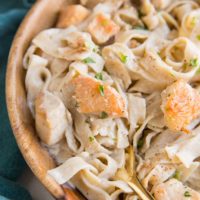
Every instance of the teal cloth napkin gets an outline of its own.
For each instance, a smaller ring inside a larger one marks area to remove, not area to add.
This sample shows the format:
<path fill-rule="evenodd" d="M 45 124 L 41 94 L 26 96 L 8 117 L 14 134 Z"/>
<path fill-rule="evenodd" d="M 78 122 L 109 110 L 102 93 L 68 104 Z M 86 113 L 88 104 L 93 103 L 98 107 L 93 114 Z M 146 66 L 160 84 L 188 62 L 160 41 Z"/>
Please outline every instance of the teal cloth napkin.
<path fill-rule="evenodd" d="M 0 128 L 1 126 L 0 133 L 0 200 L 31 200 L 31 196 L 29 194 L 25 189 L 15 182 L 19 178 L 23 171 L 26 165 L 21 155 L 17 146 L 10 126 L 6 107 L 5 96 L 5 77 L 7 60 L 10 47 L 13 37 L 20 23 L 27 11 L 31 7 L 32 2 L 27 0 L 0 0 Z"/>

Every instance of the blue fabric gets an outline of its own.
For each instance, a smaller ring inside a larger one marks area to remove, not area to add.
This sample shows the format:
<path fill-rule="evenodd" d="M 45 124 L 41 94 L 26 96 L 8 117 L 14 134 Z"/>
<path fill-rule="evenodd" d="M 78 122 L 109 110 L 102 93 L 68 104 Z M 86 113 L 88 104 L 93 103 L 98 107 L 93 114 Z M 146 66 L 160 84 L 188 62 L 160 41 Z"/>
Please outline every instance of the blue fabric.
<path fill-rule="evenodd" d="M 6 107 L 5 96 L 5 77 L 7 60 L 10 47 L 12 40 L 17 28 L 27 11 L 30 7 L 32 3 L 31 1 L 23 0 L 0 0 L 0 106 L 0 128 L 1 126 L 0 135 L 0 200 L 31 200 L 29 193 L 25 189 L 15 182 L 20 176 L 23 172 L 26 165 L 21 155 L 17 146 L 10 126 Z"/>

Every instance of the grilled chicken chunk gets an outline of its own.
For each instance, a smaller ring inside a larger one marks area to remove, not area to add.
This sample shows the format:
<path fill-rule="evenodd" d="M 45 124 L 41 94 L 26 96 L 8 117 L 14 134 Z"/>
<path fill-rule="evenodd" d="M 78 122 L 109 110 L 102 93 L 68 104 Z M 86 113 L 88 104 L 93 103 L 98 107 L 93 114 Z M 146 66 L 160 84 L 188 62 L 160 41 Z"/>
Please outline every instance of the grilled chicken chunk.
<path fill-rule="evenodd" d="M 77 108 L 80 113 L 89 114 L 96 114 L 100 115 L 104 112 L 104 115 L 108 115 L 114 117 L 125 117 L 126 115 L 125 102 L 124 100 L 116 90 L 110 86 L 103 83 L 103 81 L 97 80 L 93 78 L 84 76 L 79 76 L 72 80 L 72 84 L 75 88 L 75 92 L 74 96 L 77 102 Z"/>
<path fill-rule="evenodd" d="M 67 125 L 66 109 L 64 105 L 60 99 L 58 97 L 47 91 L 40 93 L 37 97 L 35 103 L 35 113 L 36 113 L 35 117 L 36 129 L 38 134 L 40 138 L 45 144 L 52 145 L 56 143 L 62 139 L 63 138 L 65 129 Z"/>
<path fill-rule="evenodd" d="M 164 117 L 166 125 L 172 130 L 177 131 L 182 131 L 187 133 L 189 132 L 187 128 L 187 127 L 192 120 L 196 118 L 200 115 L 200 97 L 199 93 L 183 80 L 178 80 L 178 81 L 169 86 L 166 90 L 163 91 L 161 95 L 162 97 L 162 103 L 161 108 L 164 114 Z"/>
<path fill-rule="evenodd" d="M 71 25 L 76 25 L 82 22 L 89 14 L 90 13 L 89 10 L 84 7 L 80 5 L 67 5 L 69 6 L 65 7 L 62 9 L 61 10 L 58 21 L 56 26 L 59 28 L 66 28 Z"/>
<path fill-rule="evenodd" d="M 118 33 L 120 27 L 105 14 L 101 13 L 100 13 L 96 15 L 96 16 L 89 25 L 88 28 L 88 30 L 92 36 L 95 41 L 100 44 L 107 42 L 111 37 Z"/>

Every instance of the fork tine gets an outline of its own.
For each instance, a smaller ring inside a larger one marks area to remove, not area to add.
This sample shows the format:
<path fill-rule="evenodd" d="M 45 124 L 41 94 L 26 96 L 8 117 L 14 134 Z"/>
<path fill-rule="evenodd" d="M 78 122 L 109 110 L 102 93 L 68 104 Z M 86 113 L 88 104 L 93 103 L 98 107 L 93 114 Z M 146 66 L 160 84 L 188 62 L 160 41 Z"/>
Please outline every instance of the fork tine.
<path fill-rule="evenodd" d="M 151 199 L 147 194 L 142 191 L 141 190 L 137 185 L 132 182 L 128 182 L 129 186 L 133 189 L 142 200 L 151 200 Z"/>
<path fill-rule="evenodd" d="M 135 149 L 133 148 L 132 147 L 132 152 L 128 152 L 133 156 L 133 162 L 134 174 L 133 172 L 131 181 L 128 182 L 129 186 L 144 200 L 155 200 L 155 198 L 145 189 L 140 181 L 137 176 L 136 171 L 136 162 L 137 162 Z"/>

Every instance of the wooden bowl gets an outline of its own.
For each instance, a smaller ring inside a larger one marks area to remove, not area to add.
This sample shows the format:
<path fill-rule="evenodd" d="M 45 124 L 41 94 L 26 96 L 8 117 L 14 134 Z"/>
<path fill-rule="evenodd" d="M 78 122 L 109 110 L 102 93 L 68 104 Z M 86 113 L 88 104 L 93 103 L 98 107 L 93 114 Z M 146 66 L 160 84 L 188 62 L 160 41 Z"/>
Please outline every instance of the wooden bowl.
<path fill-rule="evenodd" d="M 7 107 L 12 128 L 15 137 L 18 145 L 27 163 L 35 175 L 56 199 L 60 199 L 77 200 L 79 199 L 73 190 L 69 189 L 64 189 L 58 184 L 49 176 L 47 175 L 47 171 L 55 167 L 56 165 L 54 161 L 45 149 L 41 147 L 35 129 L 34 121 L 31 116 L 29 109 L 27 106 L 25 84 L 25 70 L 23 69 L 22 62 L 25 52 L 30 44 L 33 37 L 42 30 L 53 26 L 56 20 L 60 9 L 63 4 L 66 3 L 66 0 L 41 0 L 36 2 L 27 15 L 20 26 L 16 34 L 10 51 L 7 69 L 6 80 L 6 93 Z"/>

